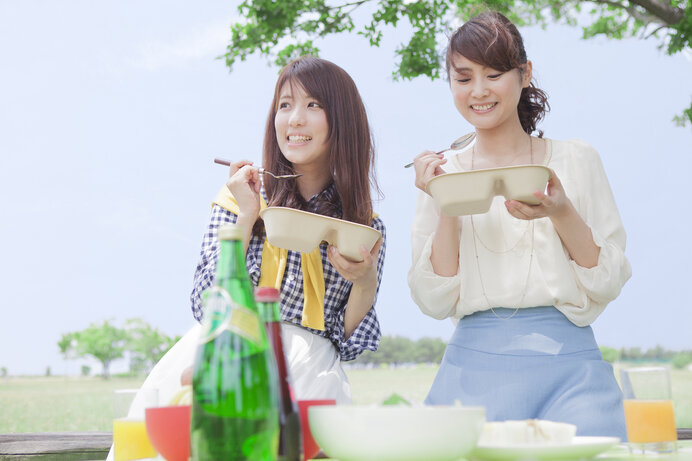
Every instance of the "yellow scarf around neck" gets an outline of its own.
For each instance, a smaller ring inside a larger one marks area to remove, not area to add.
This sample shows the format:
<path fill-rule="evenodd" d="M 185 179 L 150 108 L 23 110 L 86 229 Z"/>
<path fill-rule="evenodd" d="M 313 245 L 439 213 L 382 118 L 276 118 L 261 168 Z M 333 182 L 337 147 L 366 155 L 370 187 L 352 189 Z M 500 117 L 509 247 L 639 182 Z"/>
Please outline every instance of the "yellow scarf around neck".
<path fill-rule="evenodd" d="M 317 330 L 324 331 L 324 307 L 325 287 L 320 247 L 319 246 L 309 253 L 301 253 L 301 268 L 303 276 L 303 285 L 304 301 L 301 324 L 306 327 Z M 288 257 L 288 250 L 273 246 L 265 239 L 263 246 L 259 285 L 273 287 L 280 291 Z M 225 184 L 217 195 L 213 203 L 237 215 L 239 214 L 239 205 Z M 260 209 L 267 208 L 267 203 L 260 194 Z"/>

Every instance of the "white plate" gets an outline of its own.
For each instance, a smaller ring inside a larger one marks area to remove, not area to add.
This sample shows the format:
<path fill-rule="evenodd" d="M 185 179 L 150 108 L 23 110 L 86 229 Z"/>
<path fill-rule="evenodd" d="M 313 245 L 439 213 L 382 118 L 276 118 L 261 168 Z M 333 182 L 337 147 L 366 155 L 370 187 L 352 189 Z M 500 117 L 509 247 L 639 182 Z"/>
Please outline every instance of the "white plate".
<path fill-rule="evenodd" d="M 432 178 L 426 185 L 426 190 L 433 198 L 440 208 L 442 212 L 449 216 L 456 216 L 486 213 L 490 207 L 494 196 L 502 195 L 508 200 L 513 199 L 530 204 L 538 204 L 537 200 L 532 194 L 537 190 L 544 191 L 548 182 L 550 171 L 547 167 L 540 165 L 523 165 L 443 174 Z"/>
<path fill-rule="evenodd" d="M 573 438 L 572 443 L 557 445 L 520 445 L 486 446 L 478 445 L 472 453 L 471 459 L 475 459 L 487 461 L 507 461 L 526 460 L 549 461 L 570 460 L 589 459 L 617 445 L 621 440 L 616 437 L 594 437 L 578 436 Z"/>
<path fill-rule="evenodd" d="M 382 233 L 371 227 L 343 220 L 295 209 L 284 207 L 267 207 L 259 213 L 265 223 L 267 239 L 272 245 L 282 248 L 303 253 L 308 253 L 314 250 L 323 240 L 337 247 L 342 255 L 354 261 L 363 261 L 359 248 L 361 244 L 371 251 Z"/>

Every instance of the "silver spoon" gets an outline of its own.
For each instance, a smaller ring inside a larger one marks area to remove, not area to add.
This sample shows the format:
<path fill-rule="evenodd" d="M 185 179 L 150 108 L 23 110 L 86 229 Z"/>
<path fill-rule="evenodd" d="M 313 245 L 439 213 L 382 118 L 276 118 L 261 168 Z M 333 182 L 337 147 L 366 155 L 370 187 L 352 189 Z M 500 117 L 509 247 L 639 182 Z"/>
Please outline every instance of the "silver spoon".
<path fill-rule="evenodd" d="M 476 135 L 474 131 L 461 137 L 456 140 L 447 148 L 442 150 L 435 153 L 437 155 L 445 152 L 449 150 L 460 149 L 468 145 L 474 140 Z M 413 162 L 405 165 L 404 168 L 409 168 L 415 163 Z"/>
<path fill-rule="evenodd" d="M 303 174 L 280 175 L 276 175 L 266 170 L 262 167 L 258 167 L 258 174 L 267 174 L 271 176 L 276 179 L 290 179 L 297 178 L 303 175 Z M 231 162 L 227 160 L 219 158 L 215 158 L 213 162 L 221 165 L 230 166 Z"/>

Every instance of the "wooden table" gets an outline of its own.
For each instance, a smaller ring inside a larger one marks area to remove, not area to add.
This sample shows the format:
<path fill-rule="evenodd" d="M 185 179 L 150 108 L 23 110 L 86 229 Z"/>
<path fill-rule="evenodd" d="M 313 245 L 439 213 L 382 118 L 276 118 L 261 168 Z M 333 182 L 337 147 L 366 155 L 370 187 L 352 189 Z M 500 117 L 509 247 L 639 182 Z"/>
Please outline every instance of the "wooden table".
<path fill-rule="evenodd" d="M 0 461 L 35 461 L 42 460 L 61 461 L 106 460 L 112 441 L 112 432 L 54 432 L 52 433 L 30 433 L 0 434 Z"/>
<path fill-rule="evenodd" d="M 105 460 L 112 443 L 112 432 L 56 432 L 54 433 L 34 433 L 0 434 L 0 461 L 36 461 L 40 460 L 63 461 Z M 678 440 L 692 440 L 692 428 L 679 428 L 678 433 Z M 685 447 L 692 447 L 691 442 L 684 442 Z M 614 458 L 602 458 L 606 459 L 616 459 Z"/>

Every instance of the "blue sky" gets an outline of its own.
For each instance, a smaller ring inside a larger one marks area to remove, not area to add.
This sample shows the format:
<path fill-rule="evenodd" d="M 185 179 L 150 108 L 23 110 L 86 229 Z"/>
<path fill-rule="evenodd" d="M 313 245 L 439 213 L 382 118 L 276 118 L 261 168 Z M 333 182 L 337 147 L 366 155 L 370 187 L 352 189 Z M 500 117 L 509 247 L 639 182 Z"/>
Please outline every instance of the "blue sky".
<path fill-rule="evenodd" d="M 0 364 L 14 374 L 42 374 L 49 365 L 55 374 L 77 369 L 62 360 L 56 344 L 62 334 L 110 319 L 117 323 L 138 316 L 170 335 L 183 334 L 193 323 L 188 297 L 211 201 L 228 172 L 211 161 L 217 156 L 259 160 L 264 124 L 277 72 L 258 56 L 237 64 L 232 73 L 215 57 L 225 52 L 229 24 L 236 19 L 235 2 L 133 1 L 117 2 L 6 0 L 0 3 L 0 237 L 0 306 L 3 317 L 0 327 Z M 692 348 L 692 310 L 689 303 L 690 220 L 686 201 L 692 161 L 692 129 L 675 127 L 670 119 L 688 105 L 692 96 L 692 59 L 687 55 L 665 56 L 654 41 L 581 40 L 576 27 L 522 28 L 537 83 L 549 94 L 552 110 L 542 125 L 547 137 L 558 139 L 582 138 L 600 151 L 628 234 L 627 251 L 634 275 L 593 326 L 600 345 Z M 426 318 L 410 300 L 405 278 L 410 262 L 409 231 L 416 194 L 412 172 L 401 167 L 423 149 L 440 149 L 471 129 L 454 108 L 446 82 L 422 79 L 393 83 L 394 50 L 406 30 L 400 28 L 386 36 L 381 48 L 370 48 L 364 39 L 351 34 L 319 42 L 324 57 L 344 67 L 354 78 L 365 102 L 377 142 L 379 184 L 386 197 L 375 206 L 387 225 L 389 239 L 385 273 L 377 308 L 384 334 L 449 338 L 452 323 Z"/>

